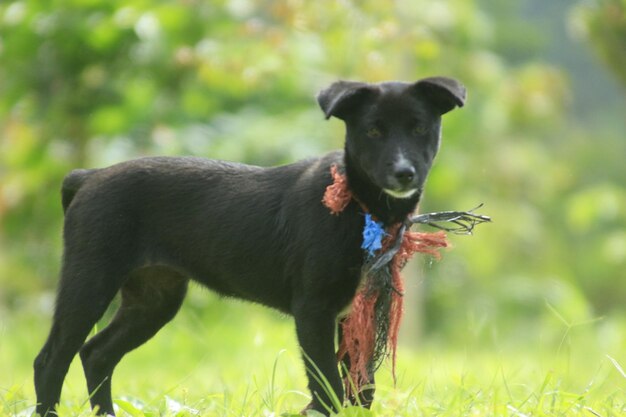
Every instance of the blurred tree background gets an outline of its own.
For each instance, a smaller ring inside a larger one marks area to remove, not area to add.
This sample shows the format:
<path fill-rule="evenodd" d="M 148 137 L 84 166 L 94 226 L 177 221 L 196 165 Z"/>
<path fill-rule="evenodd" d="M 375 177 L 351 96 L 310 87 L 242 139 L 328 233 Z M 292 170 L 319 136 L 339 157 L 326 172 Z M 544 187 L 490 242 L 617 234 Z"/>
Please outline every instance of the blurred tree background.
<path fill-rule="evenodd" d="M 469 209 L 482 201 L 495 223 L 480 228 L 475 237 L 452 237 L 455 248 L 439 263 L 413 266 L 425 276 L 408 284 L 423 291 L 425 334 L 451 341 L 471 333 L 496 332 L 515 342 L 541 323 L 555 322 L 554 312 L 573 323 L 610 315 L 599 326 L 621 325 L 621 337 L 626 338 L 626 162 L 626 0 L 595 0 L 577 4 L 567 0 L 517 2 L 512 0 L 313 1 L 229 0 L 54 0 L 43 2 L 24 0 L 0 4 L 0 315 L 20 309 L 49 309 L 60 263 L 62 214 L 59 191 L 63 175 L 77 167 L 100 167 L 139 156 L 189 154 L 266 165 L 286 163 L 342 147 L 343 125 L 338 121 L 325 122 L 313 98 L 317 91 L 337 78 L 379 81 L 390 79 L 412 80 L 431 75 L 448 75 L 462 80 L 469 90 L 468 106 L 445 117 L 443 146 L 429 181 L 422 211 Z"/>

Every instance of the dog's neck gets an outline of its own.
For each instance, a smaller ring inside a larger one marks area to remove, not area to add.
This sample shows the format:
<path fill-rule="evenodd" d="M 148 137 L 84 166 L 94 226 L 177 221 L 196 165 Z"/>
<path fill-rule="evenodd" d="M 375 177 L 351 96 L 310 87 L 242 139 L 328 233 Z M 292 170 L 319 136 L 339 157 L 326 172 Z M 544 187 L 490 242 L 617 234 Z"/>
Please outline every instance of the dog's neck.
<path fill-rule="evenodd" d="M 371 214 L 388 226 L 404 221 L 410 214 L 414 212 L 420 199 L 421 192 L 416 193 L 414 196 L 404 199 L 397 199 L 385 193 L 382 189 L 371 182 L 367 175 L 359 170 L 357 164 L 352 161 L 347 150 L 344 157 L 345 171 L 347 178 L 349 189 L 359 202 L 367 208 Z"/>

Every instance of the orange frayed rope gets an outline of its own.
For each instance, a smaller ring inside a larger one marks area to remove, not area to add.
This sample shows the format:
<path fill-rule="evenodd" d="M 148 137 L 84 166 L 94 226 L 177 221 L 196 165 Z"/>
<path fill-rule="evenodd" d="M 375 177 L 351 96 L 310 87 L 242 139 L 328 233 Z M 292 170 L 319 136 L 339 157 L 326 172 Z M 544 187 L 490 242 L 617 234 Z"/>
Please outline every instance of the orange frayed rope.
<path fill-rule="evenodd" d="M 330 209 L 331 214 L 336 215 L 344 210 L 353 198 L 352 194 L 348 187 L 346 176 L 340 173 L 336 165 L 332 165 L 330 170 L 333 181 L 333 183 L 327 187 L 324 195 L 322 201 L 325 206 Z"/>
<path fill-rule="evenodd" d="M 344 384 L 347 393 L 359 392 L 363 386 L 369 382 L 369 375 L 375 371 L 386 357 L 391 356 L 392 362 L 392 374 L 395 382 L 396 351 L 399 327 L 403 311 L 403 282 L 400 272 L 416 252 L 430 254 L 439 260 L 440 256 L 439 249 L 449 247 L 445 232 L 441 231 L 433 233 L 411 232 L 402 223 L 398 223 L 381 232 L 384 237 L 378 246 L 373 246 L 376 250 L 367 251 L 363 271 L 365 278 L 353 300 L 350 314 L 341 322 L 342 338 L 337 355 L 340 361 L 347 355 L 350 366 Z M 331 172 L 333 183 L 327 187 L 322 202 L 335 215 L 341 213 L 354 197 L 349 189 L 346 176 L 338 171 L 337 165 L 332 165 Z M 366 213 L 365 239 L 371 216 Z M 393 253 L 393 257 L 385 258 L 385 252 Z M 374 228 L 381 223 L 373 221 Z M 361 204 L 362 209 L 367 213 L 367 208 Z"/>

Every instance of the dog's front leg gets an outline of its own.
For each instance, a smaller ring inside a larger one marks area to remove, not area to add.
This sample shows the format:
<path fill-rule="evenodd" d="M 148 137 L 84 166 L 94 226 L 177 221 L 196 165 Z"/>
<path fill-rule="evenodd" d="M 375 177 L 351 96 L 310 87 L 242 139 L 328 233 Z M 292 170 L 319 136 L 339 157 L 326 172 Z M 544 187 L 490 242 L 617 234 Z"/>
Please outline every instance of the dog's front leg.
<path fill-rule="evenodd" d="M 366 382 L 364 381 L 359 392 L 358 393 L 350 392 L 346 392 L 347 400 L 353 405 L 359 405 L 368 409 L 370 408 L 374 399 L 375 389 L 375 373 L 372 364 L 367 368 L 368 373 Z M 351 363 L 349 355 L 346 353 L 343 357 L 340 364 L 340 374 L 342 379 L 350 378 L 349 373 Z M 343 319 L 339 321 L 337 332 L 338 334 L 338 345 L 342 346 L 343 336 Z M 347 383 L 351 387 L 354 381 L 348 381 Z M 352 391 L 350 388 L 348 391 Z"/>
<path fill-rule="evenodd" d="M 295 315 L 296 329 L 304 360 L 308 379 L 308 386 L 312 396 L 312 400 L 305 410 L 312 409 L 328 415 L 330 410 L 338 411 L 343 401 L 344 396 L 342 383 L 339 374 L 334 348 L 335 320 L 335 313 L 316 310 L 314 305 L 309 308 L 301 308 Z"/>

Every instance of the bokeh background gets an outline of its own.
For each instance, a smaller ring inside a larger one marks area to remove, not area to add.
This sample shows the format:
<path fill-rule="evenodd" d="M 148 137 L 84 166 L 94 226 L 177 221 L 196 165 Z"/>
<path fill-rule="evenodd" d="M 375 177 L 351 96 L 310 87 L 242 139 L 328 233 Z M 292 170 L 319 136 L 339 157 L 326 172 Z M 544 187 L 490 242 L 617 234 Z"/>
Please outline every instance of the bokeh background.
<path fill-rule="evenodd" d="M 154 0 L 21 0 L 0 3 L 0 324 L 5 334 L 18 317 L 35 317 L 45 330 L 51 312 L 61 253 L 62 214 L 59 190 L 63 175 L 77 167 L 100 167 L 145 155 L 196 155 L 264 165 L 284 164 L 342 147 L 343 125 L 339 120 L 325 121 L 314 99 L 316 92 L 337 78 L 376 81 L 446 75 L 459 79 L 468 87 L 468 105 L 445 116 L 443 145 L 428 183 L 422 211 L 465 210 L 484 202 L 481 212 L 492 216 L 495 223 L 479 227 L 473 237 L 451 237 L 454 247 L 440 262 L 418 261 L 409 266 L 407 278 L 411 301 L 403 332 L 405 344 L 438 344 L 464 350 L 468 345 L 529 346 L 539 343 L 560 343 L 576 331 L 622 354 L 626 343 L 626 0 L 439 0 L 386 1 Z M 226 314 L 236 317 L 240 305 L 222 304 L 196 288 L 184 308 L 198 311 L 198 317 Z M 32 336 L 34 353 L 46 334 Z M 0 345 L 10 345 L 12 338 L 1 338 Z M 27 378 L 13 375 L 7 383 Z M 273 314 L 259 308 L 254 314 Z"/>

